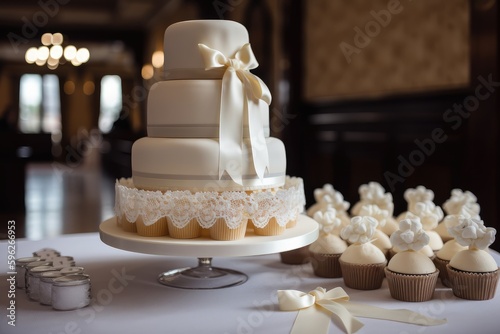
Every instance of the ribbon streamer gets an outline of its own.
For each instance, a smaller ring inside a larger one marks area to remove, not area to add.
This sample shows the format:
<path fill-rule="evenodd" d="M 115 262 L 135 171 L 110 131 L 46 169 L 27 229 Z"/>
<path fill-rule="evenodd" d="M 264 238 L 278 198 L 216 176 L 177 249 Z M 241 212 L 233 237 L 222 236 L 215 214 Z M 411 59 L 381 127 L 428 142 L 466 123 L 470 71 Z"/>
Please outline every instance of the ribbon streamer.
<path fill-rule="evenodd" d="M 219 180 L 226 171 L 236 183 L 242 184 L 243 158 L 242 154 L 243 136 L 243 119 L 245 115 L 248 119 L 249 135 L 253 161 L 256 174 L 262 180 L 265 172 L 269 167 L 269 157 L 263 129 L 263 122 L 258 107 L 259 99 L 270 105 L 271 101 L 270 91 L 260 78 L 248 71 L 259 66 L 248 42 L 236 53 L 234 58 L 228 58 L 219 51 L 202 44 L 197 44 L 205 64 L 205 70 L 211 70 L 225 67 L 222 83 L 219 134 Z"/>
<path fill-rule="evenodd" d="M 299 311 L 290 334 L 312 333 L 328 333 L 329 326 L 331 317 L 341 322 L 348 334 L 355 333 L 364 326 L 355 316 L 395 321 L 420 325 L 429 326 L 440 325 L 446 323 L 446 319 L 438 319 L 427 317 L 421 314 L 405 309 L 390 310 L 368 305 L 349 302 L 349 297 L 345 291 L 340 287 L 335 288 L 328 291 L 321 287 L 319 287 L 308 293 L 295 290 L 278 290 L 278 299 L 280 310 L 285 311 Z"/>

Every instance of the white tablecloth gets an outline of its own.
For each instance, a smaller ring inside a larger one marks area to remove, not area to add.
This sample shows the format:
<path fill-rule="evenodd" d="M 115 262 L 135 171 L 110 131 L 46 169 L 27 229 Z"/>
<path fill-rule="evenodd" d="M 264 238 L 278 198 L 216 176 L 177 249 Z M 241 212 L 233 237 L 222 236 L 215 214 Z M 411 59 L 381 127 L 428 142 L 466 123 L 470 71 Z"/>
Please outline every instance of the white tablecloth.
<path fill-rule="evenodd" d="M 9 326 L 6 314 L 6 306 L 8 302 L 7 265 L 7 242 L 0 242 L 0 253 L 5 258 L 0 261 L 0 298 L 1 304 L 0 333 L 41 333 L 45 334 L 74 333 L 218 333 L 222 334 L 245 333 L 289 333 L 297 312 L 283 312 L 278 309 L 276 293 L 277 289 L 295 289 L 307 292 L 319 286 L 330 289 L 339 285 L 345 289 L 353 301 L 388 308 L 407 308 L 436 318 L 447 318 L 448 323 L 440 326 L 428 327 L 364 318 L 358 318 L 366 325 L 357 333 L 479 333 L 484 334 L 500 332 L 500 290 L 492 301 L 470 301 L 457 298 L 439 283 L 433 300 L 420 303 L 399 302 L 391 298 L 385 281 L 381 289 L 373 291 L 362 291 L 346 288 L 341 279 L 326 279 L 313 276 L 310 265 L 293 266 L 282 264 L 278 254 L 249 257 L 214 259 L 214 266 L 229 268 L 245 272 L 250 279 L 240 286 L 214 290 L 186 290 L 166 287 L 157 283 L 156 278 L 158 274 L 169 269 L 196 265 L 197 259 L 133 253 L 113 248 L 101 242 L 98 233 L 67 235 L 53 239 L 37 241 L 16 240 L 17 257 L 30 256 L 32 252 L 45 247 L 55 248 L 65 255 L 72 255 L 79 266 L 83 266 L 91 277 L 94 300 L 90 306 L 83 309 L 71 311 L 57 311 L 29 300 L 23 290 L 16 290 L 16 327 Z M 333 322 L 329 333 L 339 333 L 344 332 Z M 500 255 L 492 250 L 495 260 L 500 264 Z"/>

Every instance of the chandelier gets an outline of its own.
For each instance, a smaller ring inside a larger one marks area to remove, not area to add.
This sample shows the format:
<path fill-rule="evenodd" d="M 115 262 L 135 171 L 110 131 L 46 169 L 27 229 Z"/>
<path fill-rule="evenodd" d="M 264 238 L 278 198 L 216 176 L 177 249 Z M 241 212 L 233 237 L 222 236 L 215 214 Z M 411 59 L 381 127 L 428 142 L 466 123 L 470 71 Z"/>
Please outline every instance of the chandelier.
<path fill-rule="evenodd" d="M 90 53 L 88 49 L 84 47 L 82 48 L 77 48 L 73 45 L 63 46 L 63 35 L 60 33 L 46 33 L 41 36 L 42 46 L 29 48 L 25 54 L 25 59 L 28 64 L 35 64 L 39 66 L 47 65 L 48 69 L 55 70 L 60 64 L 69 63 L 74 66 L 78 66 L 89 61 L 90 57 Z"/>

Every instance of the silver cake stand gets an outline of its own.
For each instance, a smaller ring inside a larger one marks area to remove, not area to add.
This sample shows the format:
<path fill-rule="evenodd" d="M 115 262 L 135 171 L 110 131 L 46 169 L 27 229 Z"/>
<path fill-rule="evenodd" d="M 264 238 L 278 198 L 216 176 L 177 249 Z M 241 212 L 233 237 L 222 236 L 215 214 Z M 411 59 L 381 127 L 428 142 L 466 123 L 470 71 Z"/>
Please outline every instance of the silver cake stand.
<path fill-rule="evenodd" d="M 198 257 L 198 267 L 193 267 L 172 269 L 160 274 L 158 278 L 159 283 L 172 287 L 188 289 L 213 289 L 229 287 L 244 283 L 249 278 L 246 274 L 234 270 L 212 266 L 212 257 L 232 257 L 260 255 L 278 253 L 295 249 L 308 245 L 316 240 L 319 232 L 318 225 L 314 220 L 304 215 L 300 215 L 294 228 L 288 229 L 282 234 L 278 236 L 258 236 L 248 231 L 244 239 L 232 241 L 218 241 L 207 238 L 185 239 L 177 239 L 166 237 L 146 237 L 140 236 L 135 233 L 123 231 L 116 223 L 116 219 L 112 218 L 100 223 L 100 237 L 103 242 L 110 246 L 120 249 L 139 253 L 172 256 Z"/>

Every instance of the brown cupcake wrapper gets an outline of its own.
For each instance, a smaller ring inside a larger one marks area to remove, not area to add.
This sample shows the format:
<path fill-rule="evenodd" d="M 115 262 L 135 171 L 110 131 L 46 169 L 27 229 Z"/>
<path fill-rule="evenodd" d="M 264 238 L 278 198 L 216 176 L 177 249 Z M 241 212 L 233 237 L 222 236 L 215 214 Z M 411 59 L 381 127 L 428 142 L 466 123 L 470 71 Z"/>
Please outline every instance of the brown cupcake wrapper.
<path fill-rule="evenodd" d="M 388 283 L 390 293 L 393 298 L 398 300 L 412 302 L 420 302 L 432 299 L 439 274 L 439 269 L 434 272 L 435 273 L 418 275 L 396 273 L 390 270 L 386 266 L 385 273 Z"/>
<path fill-rule="evenodd" d="M 388 261 L 377 264 L 356 264 L 345 262 L 339 259 L 343 278 L 345 285 L 350 288 L 362 290 L 370 290 L 379 289 L 382 285 L 385 274 L 384 270 Z"/>
<path fill-rule="evenodd" d="M 167 218 L 168 228 L 169 233 L 170 237 L 178 239 L 189 239 L 196 238 L 201 236 L 201 228 L 197 220 L 193 218 L 184 228 L 179 228 L 174 225 L 169 218 Z"/>
<path fill-rule="evenodd" d="M 294 218 L 292 221 L 291 219 L 288 223 L 287 221 L 286 228 L 292 228 L 296 226 L 297 224 L 297 222 Z"/>
<path fill-rule="evenodd" d="M 499 277 L 499 270 L 484 273 L 460 271 L 455 269 L 448 264 L 447 267 L 448 276 L 452 285 L 452 289 L 455 296 L 463 299 L 474 300 L 488 300 L 494 298 Z"/>
<path fill-rule="evenodd" d="M 433 260 L 433 261 L 436 267 L 439 271 L 439 277 L 443 285 L 451 288 L 451 284 L 446 267 L 449 262 L 449 260 L 444 260 L 437 257 L 436 256 Z"/>
<path fill-rule="evenodd" d="M 267 236 L 273 236 L 280 235 L 285 232 L 286 228 L 286 226 L 281 226 L 277 223 L 276 218 L 272 217 L 269 221 L 263 228 L 259 228 L 254 226 L 254 232 L 256 235 Z"/>
<path fill-rule="evenodd" d="M 168 235 L 168 231 L 167 222 L 166 218 L 161 218 L 153 224 L 149 225 L 144 225 L 142 217 L 139 216 L 136 223 L 137 234 L 141 236 L 152 237 L 163 236 Z"/>
<path fill-rule="evenodd" d="M 342 277 L 342 272 L 339 260 L 341 254 L 327 254 L 315 253 L 311 252 L 311 263 L 313 267 L 313 271 L 316 276 L 327 278 L 338 278 Z"/>
<path fill-rule="evenodd" d="M 212 227 L 209 228 L 210 238 L 217 240 L 225 240 L 223 241 L 238 240 L 244 238 L 246 233 L 247 225 L 247 220 L 241 223 L 238 227 L 234 229 L 230 229 L 227 225 L 224 219 L 218 218 Z"/>
<path fill-rule="evenodd" d="M 280 254 L 281 262 L 285 264 L 298 265 L 310 262 L 310 259 L 311 255 L 309 251 L 309 245 L 293 250 L 282 252 Z"/>

